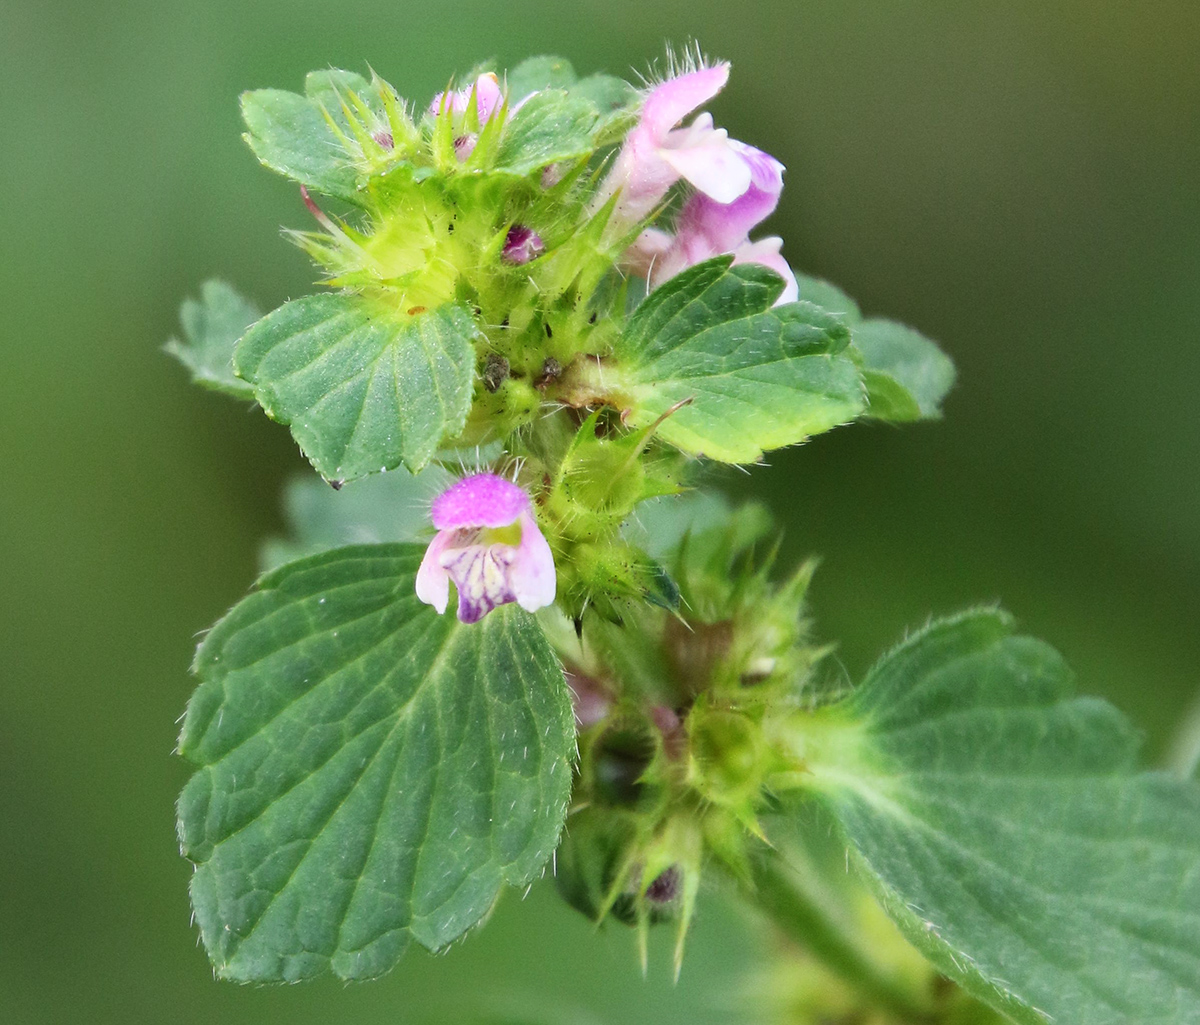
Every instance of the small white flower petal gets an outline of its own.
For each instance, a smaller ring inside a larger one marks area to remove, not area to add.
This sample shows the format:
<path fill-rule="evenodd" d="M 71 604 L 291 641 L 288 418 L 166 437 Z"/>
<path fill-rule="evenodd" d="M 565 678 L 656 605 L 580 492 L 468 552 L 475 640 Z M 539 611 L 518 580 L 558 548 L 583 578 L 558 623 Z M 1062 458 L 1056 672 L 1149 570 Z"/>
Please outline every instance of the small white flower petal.
<path fill-rule="evenodd" d="M 526 611 L 533 612 L 554 602 L 556 591 L 556 574 L 552 552 L 531 514 L 523 513 L 519 520 L 522 532 L 521 541 L 509 571 L 509 582 L 516 601 Z"/>
<path fill-rule="evenodd" d="M 720 203 L 732 203 L 746 193 L 752 182 L 751 169 L 744 157 L 733 147 L 723 131 L 718 130 L 710 133 L 699 143 L 676 148 L 672 147 L 659 150 L 659 155 L 672 169 L 696 188 Z"/>
<path fill-rule="evenodd" d="M 430 544 L 426 551 L 416 576 L 415 591 L 419 600 L 434 607 L 440 615 L 446 611 L 449 599 L 449 577 L 441 562 L 441 556 L 447 544 L 450 531 L 441 531 Z"/>

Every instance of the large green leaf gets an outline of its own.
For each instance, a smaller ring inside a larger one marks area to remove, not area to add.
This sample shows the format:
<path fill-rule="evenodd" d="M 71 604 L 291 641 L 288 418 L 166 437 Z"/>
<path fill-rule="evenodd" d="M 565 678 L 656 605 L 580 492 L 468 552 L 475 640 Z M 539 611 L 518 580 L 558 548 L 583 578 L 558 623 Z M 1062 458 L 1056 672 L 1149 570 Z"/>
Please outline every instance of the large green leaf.
<path fill-rule="evenodd" d="M 210 632 L 197 652 L 194 669 L 202 681 L 189 705 L 179 750 L 200 767 L 179 798 L 179 831 L 184 854 L 197 864 L 190 891 L 202 938 L 220 976 L 242 981 L 291 981 L 331 970 L 344 979 L 370 977 L 388 971 L 412 939 L 431 949 L 441 948 L 485 916 L 503 883 L 522 884 L 535 877 L 557 844 L 569 794 L 574 736 L 570 698 L 559 666 L 534 618 L 511 604 L 469 627 L 418 602 L 413 581 L 423 548 L 413 545 L 373 545 L 339 549 L 299 561 L 270 574 Z"/>
<path fill-rule="evenodd" d="M 235 376 L 232 361 L 235 344 L 249 326 L 261 316 L 255 306 L 222 281 L 210 279 L 201 286 L 200 300 L 185 299 L 180 314 L 184 337 L 183 341 L 173 338 L 166 343 L 165 350 L 179 359 L 191 372 L 193 381 L 205 387 L 239 398 L 252 400 L 255 394 L 251 385 Z"/>
<path fill-rule="evenodd" d="M 686 452 L 730 463 L 754 462 L 767 450 L 796 443 L 855 418 L 864 409 L 865 393 L 855 363 L 845 354 L 850 332 L 840 320 L 806 301 L 772 307 L 784 287 L 780 276 L 758 264 L 731 265 L 731 257 L 719 257 L 682 272 L 654 291 L 635 311 L 614 352 L 611 399 L 624 407 L 630 426 L 647 426 L 683 400 L 694 400 L 669 416 L 659 429 L 659 437 Z"/>
<path fill-rule="evenodd" d="M 408 318 L 357 295 L 319 294 L 289 302 L 260 321 L 241 340 L 233 357 L 238 374 L 253 384 L 257 400 L 272 418 L 291 426 L 294 438 L 319 472 L 329 480 L 342 481 L 393 468 L 402 462 L 415 473 L 430 460 L 443 438 L 460 433 L 470 408 L 475 366 L 474 340 L 480 335 L 469 312 L 452 304 Z"/>
<path fill-rule="evenodd" d="M 940 403 L 955 381 L 954 363 L 932 341 L 905 325 L 883 319 L 869 319 L 852 325 L 853 349 L 862 356 L 862 368 L 869 395 L 868 417 L 896 422 L 935 418 L 941 416 Z"/>
<path fill-rule="evenodd" d="M 1177 1025 L 1200 1020 L 1200 785 L 1162 775 L 1137 772 L 1135 736 L 1118 712 L 1099 700 L 1072 697 L 1069 672 L 1056 652 L 1038 641 L 1013 635 L 1002 614 L 981 612 L 933 625 L 883 659 L 849 700 L 815 720 L 807 756 L 813 780 L 834 813 L 877 895 L 902 930 L 943 972 L 1020 1023 L 1052 1021 L 1083 1025 Z"/>

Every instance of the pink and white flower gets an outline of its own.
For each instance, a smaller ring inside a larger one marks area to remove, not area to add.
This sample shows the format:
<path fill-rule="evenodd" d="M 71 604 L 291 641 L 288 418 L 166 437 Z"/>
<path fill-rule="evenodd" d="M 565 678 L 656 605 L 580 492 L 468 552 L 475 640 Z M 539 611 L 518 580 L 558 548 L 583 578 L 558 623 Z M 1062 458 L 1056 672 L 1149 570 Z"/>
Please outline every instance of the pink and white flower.
<path fill-rule="evenodd" d="M 458 618 L 465 623 L 475 623 L 497 606 L 512 602 L 531 612 L 553 603 L 556 590 L 556 576 L 552 553 L 535 520 L 529 497 L 521 487 L 495 474 L 486 471 L 462 479 L 434 499 L 431 515 L 438 533 L 428 547 L 416 577 L 416 597 L 444 614 L 449 600 L 449 584 L 452 579 L 458 592 Z"/>
<path fill-rule="evenodd" d="M 743 157 L 751 171 L 751 184 L 741 196 L 729 203 L 721 202 L 702 192 L 696 192 L 687 199 L 676 221 L 674 236 L 658 231 L 645 231 L 631 249 L 631 265 L 649 275 L 651 287 L 655 287 L 689 267 L 721 254 L 733 254 L 735 263 L 759 263 L 775 271 L 784 279 L 785 288 L 776 303 L 792 302 L 798 298 L 798 287 L 793 273 L 780 252 L 782 240 L 775 236 L 751 242 L 749 232 L 775 210 L 782 190 L 784 166 L 769 154 L 732 139 L 729 144 Z"/>
<path fill-rule="evenodd" d="M 626 231 L 649 216 L 678 181 L 684 180 L 694 189 L 676 219 L 674 234 L 655 228 L 646 228 L 623 256 L 622 264 L 632 272 L 646 275 L 652 288 L 692 265 L 722 254 L 733 254 L 735 263 L 760 263 L 782 275 L 786 284 L 778 303 L 794 301 L 799 295 L 794 275 L 780 253 L 781 240 L 773 237 L 751 242 L 748 233 L 775 210 L 782 189 L 784 165 L 766 153 L 729 137 L 724 130 L 714 128 L 710 114 L 700 114 L 686 127 L 677 127 L 686 115 L 716 95 L 728 80 L 729 64 L 722 63 L 679 74 L 652 88 L 646 95 L 638 124 L 630 131 L 612 168 L 593 203 L 596 210 L 617 193 L 612 222 L 618 232 Z"/>
<path fill-rule="evenodd" d="M 648 90 L 638 123 L 629 133 L 594 203 L 598 209 L 615 193 L 619 193 L 612 220 L 619 227 L 632 226 L 651 213 L 680 178 L 720 202 L 729 203 L 742 196 L 751 185 L 752 171 L 725 131 L 714 127 L 710 114 L 700 114 L 686 127 L 677 127 L 685 116 L 715 96 L 724 86 L 730 73 L 727 62 L 682 73 Z"/>

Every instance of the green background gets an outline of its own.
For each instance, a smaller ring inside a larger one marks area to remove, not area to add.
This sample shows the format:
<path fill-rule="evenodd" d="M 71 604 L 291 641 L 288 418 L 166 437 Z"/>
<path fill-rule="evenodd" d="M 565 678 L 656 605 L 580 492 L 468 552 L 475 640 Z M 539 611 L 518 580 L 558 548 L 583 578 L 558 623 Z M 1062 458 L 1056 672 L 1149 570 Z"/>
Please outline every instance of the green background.
<path fill-rule="evenodd" d="M 907 428 L 851 427 L 771 459 L 732 487 L 767 498 L 787 525 L 787 555 L 823 555 L 812 598 L 820 630 L 853 678 L 907 626 L 972 603 L 1000 601 L 1070 658 L 1085 689 L 1111 697 L 1148 732 L 1150 756 L 1160 760 L 1200 690 L 1200 121 L 1200 7 L 1188 0 L 963 3 L 931 0 L 500 2 L 48 2 L 0 1 L 0 653 L 0 1022 L 254 1023 L 455 1021 L 463 1003 L 479 999 L 503 1014 L 541 998 L 585 1023 L 730 1021 L 742 992 L 761 993 L 744 973 L 759 948 L 753 921 L 706 899 L 680 986 L 673 989 L 661 946 L 643 984 L 628 933 L 595 933 L 543 887 L 505 901 L 490 924 L 439 959 L 414 953 L 384 982 L 347 988 L 329 981 L 291 989 L 244 989 L 214 982 L 187 917 L 187 867 L 175 850 L 172 803 L 188 772 L 172 752 L 195 635 L 241 595 L 254 576 L 259 539 L 279 528 L 278 488 L 303 465 L 284 430 L 229 400 L 194 389 L 158 346 L 177 329 L 177 304 L 207 276 L 224 275 L 266 307 L 309 291 L 314 274 L 278 227 L 307 224 L 297 192 L 256 165 L 240 140 L 236 95 L 246 87 L 298 87 L 310 68 L 371 66 L 419 101 L 478 59 L 559 51 L 584 71 L 645 69 L 666 42 L 692 39 L 734 63 L 733 79 L 713 110 L 734 136 L 772 150 L 790 169 L 775 230 L 795 267 L 837 281 L 871 312 L 906 320 L 942 342 L 961 370 L 944 423 Z"/>

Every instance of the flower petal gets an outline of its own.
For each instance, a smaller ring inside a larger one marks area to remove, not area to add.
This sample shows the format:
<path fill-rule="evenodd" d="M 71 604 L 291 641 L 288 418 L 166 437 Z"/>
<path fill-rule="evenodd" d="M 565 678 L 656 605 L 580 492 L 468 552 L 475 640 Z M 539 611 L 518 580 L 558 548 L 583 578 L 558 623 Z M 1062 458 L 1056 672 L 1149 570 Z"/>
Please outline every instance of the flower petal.
<path fill-rule="evenodd" d="M 688 114 L 718 94 L 728 80 L 730 66 L 726 61 L 710 67 L 705 67 L 676 76 L 652 88 L 647 95 L 642 108 L 640 122 L 637 130 L 643 129 L 660 140 Z"/>
<path fill-rule="evenodd" d="M 528 497 L 521 487 L 489 471 L 464 478 L 437 497 L 433 502 L 431 515 L 434 526 L 440 530 L 477 527 L 497 528 L 511 525 L 530 506 Z"/>
<path fill-rule="evenodd" d="M 521 541 L 510 567 L 508 576 L 511 589 L 517 603 L 526 611 L 533 612 L 554 602 L 556 591 L 556 574 L 552 552 L 531 513 L 525 512 L 518 518 L 522 533 Z"/>
<path fill-rule="evenodd" d="M 743 158 L 751 174 L 750 184 L 743 194 L 731 202 L 720 201 L 703 192 L 692 195 L 684 205 L 678 221 L 678 233 L 681 239 L 699 235 L 706 239 L 713 255 L 723 252 L 730 252 L 746 241 L 750 231 L 775 210 L 782 190 L 784 166 L 765 152 L 731 139 L 727 145 Z"/>
<path fill-rule="evenodd" d="M 481 125 L 490 119 L 495 112 L 499 109 L 503 101 L 503 92 L 496 73 L 485 73 L 477 78 L 475 84 L 476 100 L 478 119 Z"/>
<path fill-rule="evenodd" d="M 473 545 L 461 548 L 449 548 L 442 555 L 440 561 L 455 583 L 458 594 L 458 619 L 465 623 L 474 623 L 498 606 L 516 600 L 511 579 L 512 566 L 519 552 L 515 546 L 494 544 L 490 545 Z"/>
<path fill-rule="evenodd" d="M 724 130 L 712 130 L 703 137 L 681 147 L 664 147 L 658 151 L 658 156 L 678 174 L 703 193 L 720 203 L 729 204 L 744 194 L 751 185 L 752 175 L 750 167 L 741 154 L 733 147 Z"/>
<path fill-rule="evenodd" d="M 441 562 L 441 556 L 447 545 L 451 531 L 440 531 L 430 544 L 426 551 L 416 576 L 415 591 L 419 600 L 434 607 L 439 614 L 443 614 L 447 608 L 449 596 L 449 577 Z"/>
<path fill-rule="evenodd" d="M 631 272 L 644 277 L 654 271 L 659 261 L 669 253 L 674 241 L 668 233 L 655 228 L 649 228 L 644 230 L 622 256 L 622 266 Z"/>

